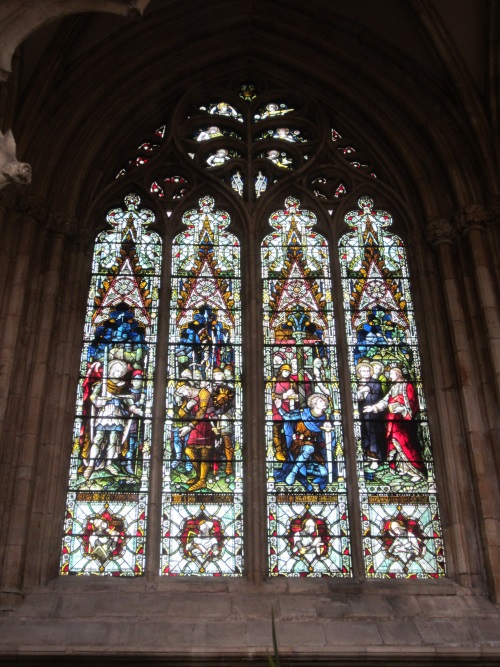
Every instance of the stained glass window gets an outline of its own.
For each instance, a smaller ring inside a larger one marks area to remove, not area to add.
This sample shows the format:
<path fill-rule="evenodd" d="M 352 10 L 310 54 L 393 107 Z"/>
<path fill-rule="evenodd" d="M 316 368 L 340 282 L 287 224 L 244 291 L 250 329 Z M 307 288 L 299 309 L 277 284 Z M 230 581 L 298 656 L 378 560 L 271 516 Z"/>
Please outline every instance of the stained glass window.
<path fill-rule="evenodd" d="M 340 418 L 340 402 L 333 306 L 327 241 L 313 229 L 317 219 L 312 212 L 301 209 L 298 199 L 290 197 L 285 200 L 285 209 L 272 213 L 270 223 L 274 230 L 262 243 L 262 270 L 264 282 L 264 319 L 266 438 L 268 490 L 269 565 L 271 575 L 305 576 L 345 576 L 350 573 L 351 563 L 348 537 L 345 466 Z"/>
<path fill-rule="evenodd" d="M 126 209 L 116 208 L 108 212 L 107 220 L 111 228 L 98 235 L 94 249 L 91 286 L 88 299 L 73 436 L 73 443 L 61 562 L 61 574 L 100 574 L 116 576 L 134 576 L 143 574 L 145 559 L 145 543 L 151 440 L 151 424 L 157 328 L 158 296 L 161 260 L 160 236 L 147 228 L 155 221 L 151 210 L 139 207 L 140 197 L 131 193 L 125 199 Z"/>
<path fill-rule="evenodd" d="M 308 112 L 312 105 L 295 90 L 293 101 L 262 83 L 247 83 L 212 97 L 181 100 L 171 118 L 184 118 L 178 138 L 169 122 L 132 143 L 133 150 L 117 175 L 116 189 L 135 178 L 138 190 L 149 194 L 164 224 L 171 270 L 161 286 L 171 300 L 159 306 L 161 248 L 159 236 L 150 229 L 155 217 L 134 193 L 125 197 L 125 207 L 110 210 L 107 217 L 110 227 L 96 239 L 81 362 L 61 568 L 63 574 L 141 575 L 144 571 L 147 506 L 161 507 L 160 531 L 150 539 L 160 557 L 161 576 L 240 576 L 243 572 L 242 354 L 240 248 L 238 238 L 228 231 L 232 220 L 207 194 L 195 206 L 187 201 L 200 185 L 200 174 L 240 210 L 265 207 L 267 198 L 296 174 L 332 231 L 344 201 L 377 174 L 390 181 L 346 128 L 333 129 L 329 114 L 315 122 Z M 332 272 L 342 279 L 331 284 L 328 240 L 315 231 L 316 216 L 291 195 L 269 218 L 270 232 L 262 242 L 260 267 L 247 260 L 245 282 L 252 297 L 263 287 L 263 337 L 260 321 L 249 322 L 249 338 L 264 343 L 264 382 L 259 368 L 248 368 L 247 385 L 261 384 L 265 407 L 265 438 L 244 443 L 248 466 L 254 464 L 253 452 L 266 450 L 266 465 L 254 475 L 267 480 L 267 506 L 256 507 L 254 487 L 244 489 L 253 512 L 266 512 L 268 532 L 267 552 L 270 576 L 351 576 L 353 572 L 347 499 L 349 489 L 351 514 L 361 514 L 363 555 L 357 554 L 369 578 L 438 577 L 444 575 L 444 558 L 434 472 L 405 249 L 400 239 L 389 230 L 393 218 L 364 196 L 345 219 L 352 230 L 340 240 L 340 274 L 337 256 Z M 166 396 L 165 424 L 158 401 L 152 423 L 153 380 L 156 358 L 166 359 L 166 372 L 156 373 L 156 395 Z M 348 356 L 338 358 L 334 313 L 343 312 L 348 323 L 336 331 Z M 260 234 L 260 216 L 248 214 L 242 228 L 248 236 Z M 341 415 L 341 384 L 345 391 L 354 408 Z M 157 319 L 169 330 L 157 341 Z M 346 437 L 341 424 L 350 425 Z"/>
<path fill-rule="evenodd" d="M 241 365 L 240 252 L 238 239 L 226 230 L 230 220 L 228 213 L 217 209 L 211 196 L 199 200 L 199 208 L 186 212 L 182 218 L 186 229 L 176 237 L 173 246 L 167 401 L 167 419 L 165 431 L 161 573 L 171 575 L 238 575 L 242 573 L 242 418 Z"/>
<path fill-rule="evenodd" d="M 341 238 L 340 254 L 354 410 L 365 566 L 367 577 L 437 577 L 444 574 L 443 548 L 436 496 L 436 488 L 426 409 L 423 392 L 415 322 L 405 250 L 402 241 L 387 228 L 393 223 L 389 212 L 374 209 L 371 198 L 363 197 L 358 201 L 359 209 L 346 214 L 345 221 L 354 230 Z"/>

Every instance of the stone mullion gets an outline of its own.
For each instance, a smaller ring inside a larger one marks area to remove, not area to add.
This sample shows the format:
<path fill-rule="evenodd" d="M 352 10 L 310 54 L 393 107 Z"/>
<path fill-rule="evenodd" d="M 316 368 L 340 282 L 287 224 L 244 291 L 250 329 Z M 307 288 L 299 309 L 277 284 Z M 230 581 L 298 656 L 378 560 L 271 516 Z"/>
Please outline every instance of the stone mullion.
<path fill-rule="evenodd" d="M 419 336 L 419 347 L 426 373 L 432 381 L 424 384 L 426 401 L 429 409 L 429 425 L 432 437 L 438 497 L 444 533 L 445 556 L 448 575 L 454 577 L 462 586 L 478 588 L 485 583 L 482 573 L 483 564 L 478 556 L 481 552 L 476 524 L 475 506 L 471 499 L 473 492 L 469 470 L 469 462 L 462 423 L 456 408 L 460 399 L 456 388 L 457 382 L 448 356 L 442 354 L 450 345 L 450 334 L 443 316 L 443 292 L 438 287 L 441 283 L 435 260 L 424 253 L 420 243 L 415 258 L 417 263 L 415 275 L 425 277 L 419 281 L 412 280 L 416 313 L 425 312 L 421 296 L 425 293 L 428 297 L 426 317 L 417 317 Z"/>
<path fill-rule="evenodd" d="M 341 420 L 343 432 L 347 495 L 350 549 L 352 560 L 352 574 L 357 580 L 365 580 L 365 567 L 363 555 L 363 548 L 360 493 L 358 475 L 357 447 L 355 438 L 353 398 L 351 384 L 351 371 L 349 361 L 349 343 L 347 336 L 346 323 L 350 313 L 345 311 L 343 296 L 343 281 L 341 275 L 338 246 L 340 235 L 336 234 L 330 244 L 330 261 L 332 281 L 331 287 L 334 304 L 334 309 L 339 381 L 339 386 L 341 397 Z"/>
<path fill-rule="evenodd" d="M 495 376 L 490 357 L 486 328 L 482 309 L 478 294 L 479 287 L 476 283 L 475 273 L 472 266 L 474 261 L 470 249 L 470 244 L 461 242 L 460 264 L 462 271 L 462 283 L 464 290 L 464 300 L 469 327 L 469 331 L 472 342 L 471 347 L 474 351 L 474 360 L 476 364 L 475 375 L 477 384 L 482 388 L 481 401 L 482 422 L 485 433 L 489 430 L 491 443 L 499 442 L 500 434 L 499 430 L 500 424 L 496 395 Z M 500 448 L 494 446 L 492 450 L 498 470 L 500 471 Z"/>
<path fill-rule="evenodd" d="M 63 261 L 65 240 L 63 233 L 57 232 L 50 239 L 48 267 L 44 275 L 38 306 L 31 321 L 38 321 L 32 358 L 36 361 L 32 366 L 25 403 L 23 436 L 19 444 L 19 464 L 16 471 L 10 515 L 11 519 L 6 536 L 6 548 L 4 566 L 4 585 L 9 589 L 20 589 L 23 583 L 22 576 L 30 525 L 37 458 L 39 452 L 40 431 L 46 396 L 46 386 L 51 358 L 50 351 L 56 308 L 61 266 Z"/>
<path fill-rule="evenodd" d="M 162 264 L 161 274 L 156 355 L 152 417 L 153 418 L 149 485 L 148 508 L 146 528 L 146 575 L 149 580 L 157 578 L 160 570 L 160 557 L 162 524 L 163 482 L 164 435 L 166 411 L 166 394 L 168 361 L 169 329 L 171 293 L 171 273 L 172 239 L 169 234 L 163 241 Z"/>
<path fill-rule="evenodd" d="M 486 560 L 486 568 L 490 582 L 492 595 L 498 598 L 500 594 L 500 574 L 497 565 L 500 560 L 500 550 L 498 542 L 499 526 L 498 512 L 499 504 L 499 490 L 491 473 L 496 468 L 490 442 L 484 428 L 483 408 L 478 391 L 475 369 L 476 365 L 470 350 L 470 345 L 463 299 L 456 275 L 456 254 L 452 246 L 451 225 L 446 221 L 437 221 L 427 229 L 429 238 L 435 247 L 438 258 L 443 291 L 452 339 L 453 352 L 459 379 L 460 392 L 465 425 L 469 444 L 470 459 L 474 469 L 474 480 L 479 513 L 479 522 Z"/>
<path fill-rule="evenodd" d="M 486 330 L 492 370 L 495 377 L 495 385 L 498 398 L 500 398 L 500 304 L 498 296 L 498 291 L 495 287 L 490 264 L 491 253 L 486 252 L 484 225 L 488 216 L 487 212 L 478 205 L 473 205 L 463 209 L 458 216 L 469 246 L 472 257 L 476 288 Z"/>
<path fill-rule="evenodd" d="M 250 581 L 257 584 L 269 577 L 268 552 L 267 487 L 266 434 L 264 391 L 263 308 L 263 289 L 260 246 L 262 238 L 260 233 L 261 225 L 259 220 L 252 218 L 249 227 L 250 231 L 244 238 L 242 245 L 241 262 L 242 351 L 243 367 L 242 372 L 243 388 L 243 433 L 244 545 L 245 571 Z"/>
<path fill-rule="evenodd" d="M 86 296 L 88 292 L 88 276 L 91 259 L 89 244 L 85 245 L 81 231 L 77 242 L 73 241 L 70 247 L 66 244 L 64 262 L 59 273 L 58 290 L 58 309 L 54 316 L 51 340 L 52 349 L 47 352 L 50 365 L 46 377 L 46 395 L 40 427 L 40 436 L 37 456 L 32 525 L 28 539 L 28 550 L 32 553 L 31 568 L 25 572 L 25 585 L 42 584 L 57 573 L 60 550 L 71 447 L 71 437 L 75 406 L 76 390 Z"/>

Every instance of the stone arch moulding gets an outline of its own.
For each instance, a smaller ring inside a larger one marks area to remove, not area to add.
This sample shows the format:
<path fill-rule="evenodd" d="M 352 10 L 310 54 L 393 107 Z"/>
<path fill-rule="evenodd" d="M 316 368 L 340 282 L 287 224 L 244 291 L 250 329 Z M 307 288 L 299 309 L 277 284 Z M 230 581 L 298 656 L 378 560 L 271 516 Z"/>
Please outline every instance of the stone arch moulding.
<path fill-rule="evenodd" d="M 142 13 L 151 0 L 107 0 L 103 2 L 99 0 L 45 0 L 35 3 L 25 0 L 21 3 L 16 0 L 6 0 L 0 9 L 0 22 L 1 26 L 0 35 L 0 81 L 6 80 L 11 70 L 11 59 L 15 50 L 29 35 L 42 26 L 54 20 L 73 14 L 87 12 L 107 12 L 125 16 L 131 16 Z"/>
<path fill-rule="evenodd" d="M 379 152 L 393 156 L 394 173 L 400 173 L 401 161 L 407 165 L 406 187 L 416 190 L 414 202 L 425 209 L 429 219 L 450 214 L 446 207 L 466 189 L 465 183 L 475 183 L 472 199 L 483 200 L 481 181 L 453 167 L 458 155 L 467 150 L 471 172 L 481 162 L 477 147 L 443 120 L 446 115 L 435 118 L 434 101 L 437 95 L 445 108 L 450 106 L 433 81 L 417 69 L 412 69 L 413 93 L 402 99 L 399 84 L 411 74 L 403 67 L 388 69 L 393 50 L 386 45 L 363 44 L 363 56 L 368 52 L 378 65 L 371 69 L 351 45 L 348 38 L 356 35 L 356 25 L 344 19 L 340 28 L 330 25 L 339 37 L 324 45 L 325 55 L 311 49 L 311 26 L 306 22 L 302 35 L 298 36 L 285 28 L 280 39 L 295 50 L 285 58 L 274 52 L 271 66 L 268 41 L 245 47 L 248 25 L 238 17 L 234 17 L 229 40 L 224 40 L 220 27 L 200 33 L 199 25 L 211 20 L 201 7 L 199 24 L 190 26 L 197 48 L 184 53 L 179 38 L 184 21 L 178 16 L 179 31 L 171 21 L 168 26 L 171 37 L 155 49 L 150 48 L 155 36 L 167 26 L 163 20 L 153 21 L 158 12 L 148 15 L 131 31 L 128 27 L 78 63 L 62 80 L 58 92 L 54 118 L 28 119 L 21 110 L 19 129 L 24 131 L 22 138 L 23 157 L 28 145 L 31 155 L 27 156 L 39 177 L 34 187 L 52 190 L 55 181 L 48 170 L 41 169 L 41 161 L 48 152 L 54 155 L 53 166 L 63 159 L 66 165 L 65 180 L 78 188 L 82 173 L 87 172 L 86 185 L 97 192 L 99 187 L 91 169 L 97 158 L 102 165 L 103 144 L 112 134 L 117 147 L 128 138 L 123 121 L 133 119 L 138 124 L 148 117 L 161 119 L 157 110 L 185 91 L 188 80 L 191 88 L 216 69 L 225 76 L 239 63 L 248 62 L 247 49 L 257 70 L 278 73 L 289 70 L 302 77 L 313 55 L 318 64 L 304 79 L 313 90 L 323 90 L 326 103 L 333 108 L 342 107 L 344 117 L 352 116 L 354 126 L 361 128 L 379 144 Z M 80 86 L 95 65 L 106 75 L 107 87 Z M 113 67 L 111 60 L 118 56 L 122 62 L 129 47 L 135 51 L 134 70 Z M 80 134 L 87 150 L 77 156 L 68 148 Z M 445 197 L 439 196 L 428 183 L 446 183 L 449 191 Z M 161 63 L 169 61 L 175 77 L 171 84 L 165 86 L 168 75 Z M 50 141 L 47 123 L 57 128 L 57 143 Z M 104 104 L 110 111 L 97 119 L 93 110 Z M 363 81 L 357 86 L 352 86 L 354 69 Z M 110 88 L 116 91 L 111 101 L 103 97 Z M 52 196 L 61 197 L 68 187 L 60 187 Z M 199 68 L 194 62 L 204 53 L 203 67 Z M 69 112 L 67 99 L 74 99 L 75 107 Z M 328 64 L 334 60 L 338 66 L 332 71 Z M 384 110 L 375 115 L 369 111 L 376 108 Z M 362 101 L 359 94 L 360 87 L 363 91 Z M 398 127 L 398 133 L 389 130 Z"/>

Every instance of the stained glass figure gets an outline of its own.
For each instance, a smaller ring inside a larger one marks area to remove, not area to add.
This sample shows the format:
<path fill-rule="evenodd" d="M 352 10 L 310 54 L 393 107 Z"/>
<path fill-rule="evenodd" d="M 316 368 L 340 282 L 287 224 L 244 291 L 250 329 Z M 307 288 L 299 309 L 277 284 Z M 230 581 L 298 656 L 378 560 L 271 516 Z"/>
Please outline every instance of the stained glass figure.
<path fill-rule="evenodd" d="M 301 208 L 298 199 L 288 197 L 284 209 L 271 214 L 270 223 L 274 230 L 262 242 L 262 265 L 264 284 L 264 315 L 266 434 L 269 534 L 269 565 L 271 575 L 304 576 L 347 576 L 351 569 L 347 519 L 346 479 L 340 414 L 340 400 L 328 247 L 325 238 L 313 231 L 317 216 Z"/>
<path fill-rule="evenodd" d="M 241 368 L 240 252 L 238 239 L 225 230 L 231 220 L 226 212 L 215 209 L 214 200 L 207 196 L 199 200 L 199 208 L 186 212 L 182 218 L 186 229 L 174 239 L 172 266 L 172 290 L 167 398 L 167 418 L 165 432 L 161 573 L 171 575 L 240 575 L 242 571 L 242 395 L 240 378 Z"/>
<path fill-rule="evenodd" d="M 287 153 L 283 151 L 279 151 L 275 149 L 271 149 L 260 155 L 257 157 L 264 157 L 271 161 L 275 165 L 283 169 L 293 169 L 293 160 Z"/>
<path fill-rule="evenodd" d="M 267 187 L 268 179 L 260 170 L 255 180 L 255 193 L 257 199 L 266 191 Z"/>
<path fill-rule="evenodd" d="M 244 190 L 244 182 L 239 171 L 236 171 L 231 177 L 231 185 L 232 189 L 236 191 L 243 198 Z"/>
<path fill-rule="evenodd" d="M 206 160 L 208 166 L 213 167 L 221 166 L 230 159 L 229 152 L 226 148 L 221 148 L 214 153 L 209 155 L 209 156 Z"/>
<path fill-rule="evenodd" d="M 247 84 L 242 84 L 240 90 L 239 95 L 244 101 L 249 102 L 253 101 L 257 97 L 256 89 L 254 85 L 250 83 L 245 83 Z"/>
<path fill-rule="evenodd" d="M 276 128 L 270 128 L 266 130 L 256 137 L 257 140 L 268 139 L 272 138 L 290 142 L 306 142 L 307 140 L 301 132 L 300 130 L 296 129 L 281 127 Z"/>
<path fill-rule="evenodd" d="M 139 207 L 140 197 L 131 193 L 125 199 L 126 209 L 116 208 L 108 212 L 107 220 L 112 229 L 102 232 L 97 238 L 94 249 L 91 285 L 89 294 L 78 389 L 61 564 L 61 574 L 136 576 L 144 572 L 146 523 L 151 437 L 151 419 L 157 326 L 158 294 L 161 263 L 161 242 L 158 234 L 147 229 L 155 219 L 150 210 Z"/>
<path fill-rule="evenodd" d="M 294 109 L 289 107 L 283 103 L 269 103 L 259 108 L 258 112 L 254 116 L 254 122 L 256 122 L 270 118 L 278 117 L 294 111 Z"/>
<path fill-rule="evenodd" d="M 201 128 L 196 130 L 193 135 L 194 139 L 199 142 L 219 138 L 224 136 L 239 139 L 242 137 L 237 133 L 233 131 L 222 128 L 218 126 L 208 126 L 210 127 Z"/>
<path fill-rule="evenodd" d="M 359 209 L 347 213 L 345 220 L 352 230 L 340 240 L 340 255 L 353 396 L 365 562 L 367 577 L 435 578 L 444 575 L 444 557 L 427 415 L 422 387 L 421 370 L 405 249 L 399 237 L 387 230 L 393 219 L 387 211 L 373 209 L 373 199 L 363 197 L 359 199 Z"/>
<path fill-rule="evenodd" d="M 205 106 L 201 106 L 199 110 L 209 113 L 213 115 L 219 115 L 235 119 L 243 123 L 243 118 L 242 113 L 238 112 L 236 108 L 224 101 L 213 103 Z"/>
<path fill-rule="evenodd" d="M 237 151 L 231 149 L 221 148 L 212 153 L 207 157 L 206 162 L 209 167 L 218 167 L 224 165 L 228 161 L 236 157 L 241 157 L 241 154 Z"/>

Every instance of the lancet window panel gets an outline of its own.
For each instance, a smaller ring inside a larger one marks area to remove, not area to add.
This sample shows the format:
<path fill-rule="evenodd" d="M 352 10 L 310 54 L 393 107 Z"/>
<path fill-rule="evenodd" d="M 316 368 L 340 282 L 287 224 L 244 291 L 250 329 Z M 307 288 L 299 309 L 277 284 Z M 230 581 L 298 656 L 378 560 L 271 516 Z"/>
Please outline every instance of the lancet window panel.
<path fill-rule="evenodd" d="M 301 209 L 298 199 L 290 197 L 285 200 L 285 208 L 271 215 L 270 223 L 274 230 L 262 243 L 262 270 L 263 276 L 265 385 L 269 552 L 269 570 L 271 575 L 303 576 L 347 576 L 352 573 L 347 512 L 346 477 L 343 437 L 340 419 L 340 394 L 328 247 L 326 240 L 312 229 L 317 219 L 312 212 Z"/>
<path fill-rule="evenodd" d="M 186 212 L 182 218 L 187 230 L 177 235 L 173 245 L 167 392 L 167 419 L 165 431 L 161 573 L 167 575 L 241 575 L 243 565 L 243 524 L 241 344 L 241 305 L 240 248 L 237 238 L 225 230 L 230 221 L 228 213 L 216 209 L 213 198 L 205 197 L 199 201 L 199 208 Z"/>
<path fill-rule="evenodd" d="M 158 234 L 147 228 L 155 221 L 151 210 L 140 207 L 140 198 L 133 194 L 124 197 L 126 207 L 110 210 L 106 219 L 112 229 L 104 231 L 97 238 L 94 249 L 91 284 L 88 300 L 77 397 L 61 563 L 61 574 L 136 576 L 144 573 L 147 511 L 152 433 L 152 408 L 157 336 L 158 297 L 161 262 L 161 241 Z"/>
<path fill-rule="evenodd" d="M 356 443 L 365 566 L 367 577 L 414 578 L 437 577 L 445 575 L 442 534 L 437 503 L 435 476 L 423 389 L 415 319 L 413 310 L 405 248 L 400 238 L 388 230 L 393 218 L 387 211 L 375 210 L 373 200 L 364 196 L 358 201 L 359 208 L 347 214 L 344 221 L 353 229 L 340 240 L 340 258 L 354 410 L 354 431 Z"/>

